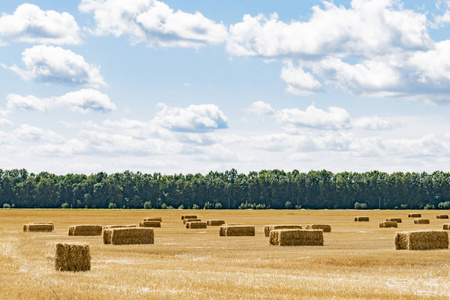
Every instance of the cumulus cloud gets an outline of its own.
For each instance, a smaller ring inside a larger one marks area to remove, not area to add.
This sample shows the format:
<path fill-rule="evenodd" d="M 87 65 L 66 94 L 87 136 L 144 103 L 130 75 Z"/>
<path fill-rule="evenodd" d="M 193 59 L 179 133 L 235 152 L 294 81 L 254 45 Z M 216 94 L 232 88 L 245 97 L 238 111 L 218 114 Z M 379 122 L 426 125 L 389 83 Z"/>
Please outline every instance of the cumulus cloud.
<path fill-rule="evenodd" d="M 26 3 L 17 7 L 16 11 L 12 15 L 4 14 L 0 17 L 0 36 L 8 37 L 17 42 L 65 45 L 81 44 L 81 39 L 79 35 L 79 28 L 73 16 L 66 12 L 61 13 L 51 10 L 44 11 L 35 5 Z"/>
<path fill-rule="evenodd" d="M 175 107 L 170 107 L 164 104 L 159 104 L 159 107 L 163 109 L 159 112 L 158 112 L 154 120 L 154 122 L 172 131 L 183 132 L 204 132 L 217 129 L 227 128 L 227 118 L 219 108 L 218 106 L 213 104 L 195 105 L 191 105 L 187 108 Z"/>
<path fill-rule="evenodd" d="M 101 35 L 106 35 L 111 34 L 117 37 L 123 35 L 129 35 L 133 43 L 144 42 L 151 46 L 170 47 L 199 47 L 205 45 L 211 45 L 223 43 L 227 37 L 227 30 L 223 24 L 218 24 L 211 20 L 205 17 L 199 12 L 192 14 L 181 11 L 182 10 L 175 11 L 166 4 L 162 2 L 154 0 L 138 0 L 132 1 L 110 0 L 83 0 L 79 6 L 79 10 L 86 13 L 93 12 L 96 23 L 95 33 Z"/>
<path fill-rule="evenodd" d="M 352 121 L 352 125 L 354 128 L 358 128 L 366 130 L 389 130 L 393 129 L 396 125 L 394 122 L 378 117 L 361 117 L 363 118 L 359 118 Z"/>
<path fill-rule="evenodd" d="M 322 90 L 320 82 L 317 81 L 312 74 L 304 71 L 302 67 L 295 68 L 292 63 L 293 62 L 288 61 L 283 68 L 281 72 L 281 78 L 288 84 L 287 91 L 293 94 L 304 95 L 309 95 L 318 92 Z"/>
<path fill-rule="evenodd" d="M 254 114 L 261 115 L 270 115 L 274 113 L 274 109 L 271 106 L 271 105 L 262 101 L 256 101 L 252 103 L 251 106 L 246 109 L 247 112 L 256 113 Z"/>
<path fill-rule="evenodd" d="M 50 130 L 46 130 L 26 124 L 23 124 L 12 132 L 14 137 L 20 140 L 32 142 L 43 142 L 56 143 L 60 143 L 64 141 L 64 137 L 61 135 Z"/>
<path fill-rule="evenodd" d="M 52 46 L 39 45 L 27 49 L 22 52 L 22 61 L 25 66 L 25 70 L 14 65 L 8 68 L 21 76 L 25 80 L 34 80 L 47 83 L 53 83 L 71 85 L 79 85 L 93 87 L 95 88 L 106 85 L 100 72 L 100 68 L 91 64 L 87 63 L 83 57 L 72 52 L 72 51 Z"/>
<path fill-rule="evenodd" d="M 102 93 L 97 90 L 91 89 L 83 89 L 75 92 L 70 92 L 58 97 L 43 98 L 39 98 L 31 95 L 23 96 L 16 94 L 9 94 L 7 97 L 7 107 L 10 109 L 24 110 L 45 111 L 49 110 L 49 109 L 59 105 L 68 106 L 72 111 L 84 113 L 91 111 L 111 111 L 116 109 L 116 106 L 111 101 L 108 95 Z"/>

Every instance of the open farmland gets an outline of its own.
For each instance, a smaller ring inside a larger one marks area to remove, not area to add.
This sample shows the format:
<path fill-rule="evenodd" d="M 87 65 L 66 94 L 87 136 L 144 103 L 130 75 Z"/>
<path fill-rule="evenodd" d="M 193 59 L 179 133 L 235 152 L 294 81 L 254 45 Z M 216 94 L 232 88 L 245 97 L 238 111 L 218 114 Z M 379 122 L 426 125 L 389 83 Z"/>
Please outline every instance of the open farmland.
<path fill-rule="evenodd" d="M 425 229 L 439 230 L 450 220 L 436 219 L 436 215 L 449 213 L 445 211 L 421 211 L 422 218 L 430 219 L 430 224 L 414 224 L 413 218 L 408 218 L 408 211 L 252 210 L 35 210 L 0 210 L 0 299 L 208 299 L 342 299 L 450 299 L 450 250 L 418 251 L 394 251 L 394 236 L 396 231 Z M 78 224 L 137 224 L 145 218 L 154 216 L 162 217 L 162 228 L 154 228 L 156 242 L 151 245 L 104 245 L 101 236 L 68 236 L 68 226 Z M 287 247 L 269 246 L 268 238 L 264 236 L 263 225 L 278 224 L 315 224 L 331 224 L 331 232 L 324 233 L 324 246 L 309 246 Z M 75 273 L 54 271 L 45 257 L 46 244 L 51 241 L 73 241 L 90 243 L 92 271 Z M 185 214 L 195 214 L 204 221 L 211 219 L 223 219 L 228 223 L 256 225 L 256 237 L 219 237 L 219 227 L 209 227 L 205 229 L 186 229 L 179 217 Z M 28 222 L 54 222 L 55 232 L 22 232 L 22 226 Z M 398 228 L 379 228 L 378 224 L 386 219 L 400 217 L 403 221 Z M 370 216 L 370 222 L 354 222 L 355 216 Z"/>

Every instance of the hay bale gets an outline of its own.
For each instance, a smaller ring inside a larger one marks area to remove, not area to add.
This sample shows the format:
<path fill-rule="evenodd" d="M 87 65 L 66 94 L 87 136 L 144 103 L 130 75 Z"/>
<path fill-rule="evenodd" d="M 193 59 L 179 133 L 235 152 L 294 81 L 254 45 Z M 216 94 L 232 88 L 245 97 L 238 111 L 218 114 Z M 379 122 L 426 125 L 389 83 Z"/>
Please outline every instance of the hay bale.
<path fill-rule="evenodd" d="M 445 223 L 447 224 L 443 224 L 443 230 L 450 230 L 450 223 Z"/>
<path fill-rule="evenodd" d="M 207 226 L 220 226 L 226 223 L 225 222 L 225 221 L 220 219 L 214 219 L 210 220 L 207 220 Z"/>
<path fill-rule="evenodd" d="M 398 223 L 402 223 L 402 219 L 400 218 L 388 218 L 390 219 L 386 219 L 386 221 L 394 221 Z"/>
<path fill-rule="evenodd" d="M 186 228 L 189 229 L 202 229 L 207 228 L 207 223 L 205 222 L 187 222 L 186 224 Z"/>
<path fill-rule="evenodd" d="M 23 231 L 26 232 L 50 232 L 54 230 L 54 224 L 52 223 L 28 223 L 30 224 L 25 224 L 23 227 Z"/>
<path fill-rule="evenodd" d="M 137 226 L 133 224 L 131 225 L 111 225 L 103 226 L 102 236 L 104 245 L 105 244 L 110 244 L 111 242 L 111 231 L 107 231 L 107 229 L 122 228 L 134 228 Z"/>
<path fill-rule="evenodd" d="M 95 236 L 102 235 L 103 226 L 99 225 L 70 225 L 68 231 L 68 235 L 71 236 Z"/>
<path fill-rule="evenodd" d="M 182 215 L 181 218 L 181 220 L 188 219 L 197 219 L 197 215 Z"/>
<path fill-rule="evenodd" d="M 323 237 L 323 230 L 319 229 L 308 229 L 310 230 L 302 229 L 279 229 L 270 231 L 269 241 L 270 245 L 285 246 L 323 246 L 324 242 Z"/>
<path fill-rule="evenodd" d="M 251 225 L 226 225 L 228 226 L 224 226 L 224 236 L 255 236 L 255 226 Z"/>
<path fill-rule="evenodd" d="M 159 221 L 143 221 L 139 223 L 139 227 L 161 227 L 161 222 Z"/>
<path fill-rule="evenodd" d="M 81 243 L 70 243 L 52 242 L 48 242 L 47 245 L 47 259 L 52 263 L 55 270 L 60 271 L 89 271 L 91 267 L 91 263 L 90 248 L 89 244 Z"/>
<path fill-rule="evenodd" d="M 398 223 L 395 221 L 387 221 L 379 223 L 379 227 L 382 228 L 396 228 L 398 227 Z"/>
<path fill-rule="evenodd" d="M 270 233 L 271 230 L 278 229 L 302 229 L 302 225 L 296 224 L 280 224 L 278 225 L 265 225 L 264 228 L 265 237 L 269 237 Z"/>
<path fill-rule="evenodd" d="M 369 222 L 369 217 L 367 216 L 358 216 L 354 218 L 354 221 L 357 222 Z"/>
<path fill-rule="evenodd" d="M 144 228 L 116 228 L 106 229 L 107 235 L 110 236 L 110 240 L 108 244 L 120 245 L 127 244 L 154 244 L 154 232 L 152 228 Z"/>
<path fill-rule="evenodd" d="M 449 219 L 449 216 L 447 215 L 436 215 L 436 218 L 439 219 Z"/>
<path fill-rule="evenodd" d="M 415 219 L 414 222 L 414 224 L 430 224 L 430 220 L 428 219 Z"/>
<path fill-rule="evenodd" d="M 225 224 L 221 225 L 221 227 L 219 229 L 219 236 L 226 236 L 226 228 L 229 226 L 242 225 L 244 224 L 232 223 L 228 223 L 230 224 Z"/>
<path fill-rule="evenodd" d="M 187 218 L 189 219 L 184 219 L 183 222 L 183 224 L 185 224 L 189 222 L 201 222 L 201 219 L 193 218 Z"/>
<path fill-rule="evenodd" d="M 330 225 L 320 224 L 311 224 L 306 226 L 306 229 L 319 229 L 324 231 L 322 232 L 331 232 L 331 227 Z"/>
<path fill-rule="evenodd" d="M 420 218 L 421 216 L 421 214 L 419 213 L 412 213 L 408 214 L 408 217 L 411 218 Z"/>
<path fill-rule="evenodd" d="M 404 232 L 397 232 L 395 238 L 394 242 L 396 250 L 421 250 L 444 249 L 448 249 L 449 245 L 449 239 L 447 231 L 406 231 Z"/>
<path fill-rule="evenodd" d="M 160 217 L 148 217 L 143 219 L 145 220 L 143 221 L 157 221 L 162 222 L 162 218 Z"/>

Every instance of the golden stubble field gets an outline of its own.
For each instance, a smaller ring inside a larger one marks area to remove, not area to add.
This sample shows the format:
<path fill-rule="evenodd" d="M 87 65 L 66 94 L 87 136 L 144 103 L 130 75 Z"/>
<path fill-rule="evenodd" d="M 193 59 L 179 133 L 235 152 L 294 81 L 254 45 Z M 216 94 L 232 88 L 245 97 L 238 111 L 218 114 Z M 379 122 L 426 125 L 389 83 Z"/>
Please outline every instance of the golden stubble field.
<path fill-rule="evenodd" d="M 405 230 L 434 229 L 439 231 L 448 220 L 435 219 L 437 214 L 449 214 L 444 211 L 421 211 L 422 217 L 431 219 L 430 225 L 415 225 L 412 219 L 407 219 L 408 211 L 254 210 L 166 210 L 4 210 L 0 211 L 0 299 L 450 299 L 450 250 L 420 251 L 396 251 L 393 244 L 395 232 Z M 162 228 L 155 228 L 155 243 L 151 245 L 103 245 L 101 237 L 86 237 L 68 236 L 68 226 L 78 224 L 136 224 L 145 217 L 159 216 L 163 218 Z M 314 223 L 332 225 L 332 233 L 324 233 L 324 246 L 277 247 L 268 245 L 268 238 L 264 237 L 263 226 L 273 224 L 309 224 Z M 45 257 L 45 246 L 48 241 L 68 241 L 89 242 L 91 249 L 91 271 L 74 273 L 54 271 Z M 256 237 L 219 237 L 218 227 L 190 230 L 184 227 L 179 217 L 184 214 L 196 214 L 202 219 L 224 219 L 228 223 L 242 223 L 256 226 Z M 51 233 L 23 233 L 22 226 L 27 222 L 53 221 L 56 230 Z M 398 228 L 378 229 L 378 223 L 390 217 L 401 217 L 403 221 Z M 370 216 L 370 222 L 353 222 L 354 217 L 361 215 Z"/>

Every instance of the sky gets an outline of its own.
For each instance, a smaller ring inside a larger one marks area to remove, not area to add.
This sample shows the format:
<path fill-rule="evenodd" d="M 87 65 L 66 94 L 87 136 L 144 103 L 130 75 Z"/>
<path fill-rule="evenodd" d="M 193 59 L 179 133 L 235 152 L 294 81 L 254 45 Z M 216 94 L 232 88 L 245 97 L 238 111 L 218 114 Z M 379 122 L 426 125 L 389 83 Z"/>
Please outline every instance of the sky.
<path fill-rule="evenodd" d="M 0 168 L 5 170 L 23 168 L 36 173 L 43 171 L 57 174 L 135 171 L 167 174 L 220 172 L 234 168 L 243 173 L 273 169 L 308 171 L 325 169 L 334 172 L 352 171 L 417 172 L 449 171 L 450 157 L 450 1 L 424 1 L 374 0 L 330 1 L 166 0 L 98 0 L 62 1 L 38 0 L 27 2 L 9 0 L 0 2 Z"/>

